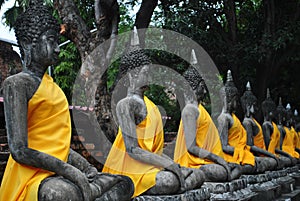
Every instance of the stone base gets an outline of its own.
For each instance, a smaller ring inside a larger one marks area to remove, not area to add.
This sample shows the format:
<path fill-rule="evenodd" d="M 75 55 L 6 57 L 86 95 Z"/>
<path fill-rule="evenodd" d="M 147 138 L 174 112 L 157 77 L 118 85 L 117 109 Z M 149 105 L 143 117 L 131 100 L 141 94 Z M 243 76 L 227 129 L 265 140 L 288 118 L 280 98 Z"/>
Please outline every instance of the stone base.
<path fill-rule="evenodd" d="M 300 199 L 300 189 L 299 188 L 295 189 L 293 192 L 289 193 L 283 194 L 278 198 L 274 200 L 276 201 L 299 201 Z"/>
<path fill-rule="evenodd" d="M 204 187 L 202 187 L 199 189 L 191 190 L 181 194 L 169 195 L 144 195 L 133 198 L 132 201 L 206 201 L 210 200 L 210 193 L 208 189 Z"/>
<path fill-rule="evenodd" d="M 277 184 L 278 183 L 271 181 L 266 182 L 257 184 L 254 184 L 250 186 L 251 191 L 256 192 L 257 194 L 253 199 L 252 197 L 251 201 L 272 201 L 276 198 L 278 198 L 281 194 L 281 186 Z"/>
<path fill-rule="evenodd" d="M 211 193 L 210 201 L 224 201 L 226 200 L 229 201 L 233 201 L 237 200 L 244 201 L 250 200 L 257 195 L 256 193 L 251 191 L 251 190 L 248 186 L 247 188 L 247 183 L 246 179 L 237 179 L 230 182 L 216 183 L 218 182 L 206 182 L 202 185 L 207 188 L 208 188 Z"/>
<path fill-rule="evenodd" d="M 295 188 L 295 181 L 292 177 L 288 176 L 284 176 L 286 177 L 281 177 L 274 180 L 275 182 L 281 186 L 281 193 L 288 193 L 292 192 Z"/>

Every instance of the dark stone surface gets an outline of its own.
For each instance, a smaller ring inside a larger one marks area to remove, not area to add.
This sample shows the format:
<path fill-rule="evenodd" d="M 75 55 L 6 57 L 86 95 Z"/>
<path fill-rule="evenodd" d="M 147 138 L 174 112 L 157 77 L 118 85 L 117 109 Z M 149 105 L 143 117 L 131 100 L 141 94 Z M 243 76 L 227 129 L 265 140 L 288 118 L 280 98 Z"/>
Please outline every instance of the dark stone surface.
<path fill-rule="evenodd" d="M 171 195 L 156 195 L 158 196 L 152 195 L 144 195 L 133 198 L 132 201 L 203 201 L 210 200 L 210 194 L 209 189 L 208 189 L 204 187 L 199 188 L 201 189 L 197 189 L 185 192 L 186 193 Z"/>

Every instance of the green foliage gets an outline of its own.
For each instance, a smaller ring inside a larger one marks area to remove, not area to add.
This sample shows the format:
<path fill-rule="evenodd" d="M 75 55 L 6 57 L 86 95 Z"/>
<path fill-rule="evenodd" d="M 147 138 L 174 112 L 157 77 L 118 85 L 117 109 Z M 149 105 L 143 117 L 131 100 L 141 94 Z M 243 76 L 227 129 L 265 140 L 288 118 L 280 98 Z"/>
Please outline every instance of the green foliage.
<path fill-rule="evenodd" d="M 72 102 L 71 101 L 73 86 L 75 80 L 77 76 L 77 74 L 81 66 L 81 61 L 79 53 L 74 45 L 75 44 L 70 43 L 69 44 L 63 47 L 60 52 L 59 59 L 60 60 L 59 65 L 57 65 L 54 69 L 54 73 L 55 81 L 62 89 L 65 93 L 70 104 Z"/>
<path fill-rule="evenodd" d="M 169 132 L 177 131 L 180 119 L 181 111 L 178 109 L 179 107 L 176 100 L 170 99 L 170 98 L 166 92 L 164 87 L 156 85 L 150 85 L 149 89 L 145 94 L 148 98 L 154 102 L 159 108 L 163 116 L 163 118 L 167 118 L 165 117 L 172 118 L 165 121 L 167 121 L 164 128 L 164 131 L 171 131 Z"/>

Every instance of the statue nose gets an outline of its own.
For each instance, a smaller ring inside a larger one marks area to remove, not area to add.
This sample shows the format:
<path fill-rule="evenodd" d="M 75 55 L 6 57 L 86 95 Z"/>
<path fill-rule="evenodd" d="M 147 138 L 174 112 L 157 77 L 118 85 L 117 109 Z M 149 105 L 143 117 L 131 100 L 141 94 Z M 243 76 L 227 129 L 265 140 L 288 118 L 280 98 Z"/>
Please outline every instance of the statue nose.
<path fill-rule="evenodd" d="M 57 44 L 56 48 L 53 50 L 57 53 L 60 53 L 60 48 L 58 44 Z"/>

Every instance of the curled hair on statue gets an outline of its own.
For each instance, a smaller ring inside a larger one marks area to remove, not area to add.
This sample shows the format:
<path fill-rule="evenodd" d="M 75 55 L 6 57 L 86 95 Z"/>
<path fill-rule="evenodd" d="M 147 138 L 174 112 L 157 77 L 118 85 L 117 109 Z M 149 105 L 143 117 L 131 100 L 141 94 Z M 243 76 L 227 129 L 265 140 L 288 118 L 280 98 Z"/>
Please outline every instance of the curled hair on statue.
<path fill-rule="evenodd" d="M 231 73 L 230 69 L 229 71 L 228 69 L 227 75 L 227 79 L 224 86 L 222 87 L 221 87 L 220 91 L 220 95 L 222 99 L 225 99 L 228 104 L 234 97 L 235 99 L 237 95 L 238 97 L 238 89 L 235 87 Z"/>
<path fill-rule="evenodd" d="M 129 71 L 145 65 L 148 65 L 152 63 L 150 58 L 146 55 L 144 49 L 141 49 L 139 45 L 139 39 L 137 30 L 134 27 L 131 38 L 130 45 L 127 51 L 125 51 L 125 52 L 121 58 L 121 61 L 119 69 L 119 74 L 122 75 L 126 74 Z"/>
<path fill-rule="evenodd" d="M 276 105 L 274 101 L 272 99 L 270 95 L 270 91 L 268 87 L 267 91 L 267 95 L 266 98 L 262 103 L 261 105 L 263 114 L 265 116 L 269 116 L 270 112 L 271 113 L 275 116 L 277 113 L 276 109 Z"/>
<path fill-rule="evenodd" d="M 194 90 L 196 90 L 198 86 L 199 86 L 201 81 L 203 81 L 203 78 L 202 77 L 197 70 L 198 69 L 196 69 L 192 66 L 191 66 L 183 73 L 183 77 L 187 80 L 189 84 L 192 88 Z"/>
<path fill-rule="evenodd" d="M 26 52 L 26 56 L 29 53 L 27 48 L 29 44 L 34 48 L 37 42 L 37 41 L 41 34 L 48 30 L 56 30 L 59 34 L 60 26 L 57 21 L 52 15 L 48 7 L 43 5 L 43 1 L 39 0 L 34 0 L 36 1 L 31 1 L 30 7 L 23 13 L 18 16 L 14 27 L 17 40 L 20 47 L 21 45 L 20 52 L 23 59 Z"/>

